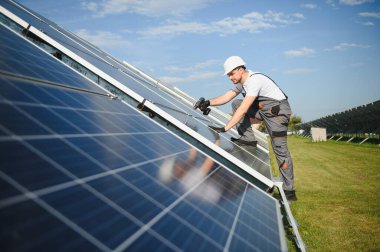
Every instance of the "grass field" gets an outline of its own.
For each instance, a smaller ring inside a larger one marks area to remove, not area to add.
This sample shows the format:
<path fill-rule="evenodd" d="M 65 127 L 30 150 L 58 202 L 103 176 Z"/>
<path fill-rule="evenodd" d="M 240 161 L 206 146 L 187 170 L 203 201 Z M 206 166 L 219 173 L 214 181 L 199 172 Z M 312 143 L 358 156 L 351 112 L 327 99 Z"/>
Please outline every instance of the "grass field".
<path fill-rule="evenodd" d="M 309 139 L 296 136 L 289 136 L 288 143 L 293 159 L 295 170 L 295 188 L 297 192 L 298 201 L 291 203 L 292 212 L 298 223 L 301 235 L 307 247 L 307 251 L 380 251 L 380 147 L 375 145 L 371 146 L 337 142 L 333 141 L 313 143 Z M 292 243 L 288 242 L 289 251 L 297 251 Z M 271 158 L 272 167 L 277 167 L 272 151 Z"/>

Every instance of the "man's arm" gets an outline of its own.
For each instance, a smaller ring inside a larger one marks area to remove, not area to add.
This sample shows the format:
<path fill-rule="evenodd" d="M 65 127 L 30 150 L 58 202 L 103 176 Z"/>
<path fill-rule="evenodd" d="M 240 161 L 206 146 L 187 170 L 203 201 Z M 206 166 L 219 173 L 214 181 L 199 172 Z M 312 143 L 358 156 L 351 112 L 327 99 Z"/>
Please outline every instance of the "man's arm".
<path fill-rule="evenodd" d="M 235 112 L 230 120 L 226 125 L 224 128 L 226 132 L 227 131 L 233 127 L 238 123 L 239 123 L 248 110 L 251 106 L 256 98 L 256 96 L 246 96 L 239 107 Z"/>
<path fill-rule="evenodd" d="M 235 91 L 231 89 L 225 93 L 225 94 L 215 98 L 210 99 L 209 101 L 211 106 L 215 106 L 222 105 L 230 101 L 238 95 L 239 94 Z"/>

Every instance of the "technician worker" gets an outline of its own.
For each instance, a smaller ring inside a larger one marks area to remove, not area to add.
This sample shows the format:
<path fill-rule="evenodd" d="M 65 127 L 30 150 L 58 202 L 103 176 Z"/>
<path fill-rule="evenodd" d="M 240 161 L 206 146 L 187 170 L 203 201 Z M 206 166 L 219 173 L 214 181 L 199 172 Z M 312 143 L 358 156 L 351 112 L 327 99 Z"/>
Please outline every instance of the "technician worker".
<path fill-rule="evenodd" d="M 215 106 L 222 105 L 232 100 L 241 93 L 245 99 L 237 99 L 232 102 L 233 116 L 224 127 L 209 127 L 219 133 L 227 131 L 235 126 L 241 138 L 231 138 L 231 140 L 239 145 L 251 145 L 256 146 L 257 142 L 253 131 L 251 125 L 264 121 L 267 130 L 271 139 L 272 146 L 280 171 L 280 176 L 284 183 L 283 187 L 288 200 L 297 200 L 294 188 L 294 176 L 292 159 L 287 144 L 287 136 L 288 124 L 292 113 L 287 97 L 272 79 L 263 74 L 250 71 L 246 69 L 245 63 L 241 57 L 237 56 L 231 56 L 224 63 L 224 72 L 235 86 L 222 95 L 202 102 L 199 107 L 202 112 L 209 106 Z"/>

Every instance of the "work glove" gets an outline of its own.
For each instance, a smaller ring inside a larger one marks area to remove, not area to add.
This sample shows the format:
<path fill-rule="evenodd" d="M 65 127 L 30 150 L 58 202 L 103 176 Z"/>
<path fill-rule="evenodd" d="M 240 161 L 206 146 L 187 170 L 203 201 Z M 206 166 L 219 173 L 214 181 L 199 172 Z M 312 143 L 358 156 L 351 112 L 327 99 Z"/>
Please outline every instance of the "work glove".
<path fill-rule="evenodd" d="M 207 126 L 218 133 L 222 133 L 226 132 L 225 128 L 223 127 L 218 127 L 210 126 L 211 125 Z"/>
<path fill-rule="evenodd" d="M 209 107 L 210 106 L 210 102 L 209 100 L 205 100 L 201 102 L 200 101 L 199 108 L 202 112 L 206 110 L 208 106 Z"/>

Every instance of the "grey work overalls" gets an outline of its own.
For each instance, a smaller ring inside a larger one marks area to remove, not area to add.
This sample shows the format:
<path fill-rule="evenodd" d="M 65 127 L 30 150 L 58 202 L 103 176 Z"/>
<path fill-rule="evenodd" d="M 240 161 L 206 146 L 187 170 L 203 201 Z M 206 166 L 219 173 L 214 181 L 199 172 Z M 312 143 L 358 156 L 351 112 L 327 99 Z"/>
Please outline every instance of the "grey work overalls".
<path fill-rule="evenodd" d="M 254 134 L 250 122 L 249 118 L 255 118 L 261 121 L 264 121 L 268 134 L 270 135 L 272 147 L 280 170 L 280 176 L 284 183 L 284 190 L 293 190 L 294 181 L 293 166 L 292 159 L 287 144 L 287 135 L 288 125 L 292 112 L 286 95 L 284 93 L 286 99 L 282 100 L 278 100 L 262 96 L 258 96 L 245 115 L 245 116 L 241 123 L 237 125 L 237 127 L 239 134 L 251 140 L 255 140 Z M 232 107 L 235 112 L 242 102 L 242 99 L 237 99 L 232 103 Z M 242 92 L 244 98 L 246 93 Z"/>

